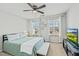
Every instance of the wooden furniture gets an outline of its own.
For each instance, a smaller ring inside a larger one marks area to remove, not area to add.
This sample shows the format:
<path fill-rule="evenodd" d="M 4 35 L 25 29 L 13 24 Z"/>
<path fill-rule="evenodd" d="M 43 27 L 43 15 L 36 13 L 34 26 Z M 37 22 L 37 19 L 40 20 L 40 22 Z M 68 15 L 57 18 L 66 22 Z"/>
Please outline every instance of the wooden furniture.
<path fill-rule="evenodd" d="M 63 42 L 63 46 L 68 56 L 79 56 L 79 46 L 76 45 L 70 41 L 69 41 L 66 39 L 64 39 Z"/>

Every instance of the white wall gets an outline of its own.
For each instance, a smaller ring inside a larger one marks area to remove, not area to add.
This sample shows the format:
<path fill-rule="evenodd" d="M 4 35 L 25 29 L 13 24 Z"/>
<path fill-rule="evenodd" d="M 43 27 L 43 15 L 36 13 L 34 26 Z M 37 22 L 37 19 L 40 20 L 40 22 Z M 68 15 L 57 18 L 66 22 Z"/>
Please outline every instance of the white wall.
<path fill-rule="evenodd" d="M 68 27 L 73 26 L 79 27 L 79 4 L 73 4 L 68 13 L 67 18 L 68 20 L 67 21 Z"/>
<path fill-rule="evenodd" d="M 0 47 L 1 47 L 2 35 L 8 33 L 14 33 L 26 31 L 26 20 L 23 19 L 17 16 L 15 16 L 11 14 L 3 12 L 0 12 Z M 0 48 L 0 49 L 1 49 L 2 48 Z"/>
<path fill-rule="evenodd" d="M 66 12 L 62 14 L 64 15 L 61 15 L 60 19 L 61 17 L 61 24 L 60 24 L 61 26 L 60 29 L 61 27 L 60 32 L 60 42 L 63 42 L 63 38 L 64 39 L 68 38 L 66 37 L 67 25 L 67 13 Z"/>
<path fill-rule="evenodd" d="M 75 27 L 79 29 L 79 3 L 77 4 L 73 4 L 68 13 L 67 18 L 67 26 L 70 27 Z M 79 35 L 78 34 L 78 36 L 79 36 Z"/>

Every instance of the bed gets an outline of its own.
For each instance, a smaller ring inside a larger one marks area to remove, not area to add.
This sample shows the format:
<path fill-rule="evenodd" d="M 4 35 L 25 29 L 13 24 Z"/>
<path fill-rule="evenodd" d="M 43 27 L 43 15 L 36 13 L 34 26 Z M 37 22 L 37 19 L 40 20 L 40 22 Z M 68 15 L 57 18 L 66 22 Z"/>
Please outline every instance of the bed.
<path fill-rule="evenodd" d="M 36 55 L 36 51 L 41 47 L 44 42 L 43 38 L 41 37 L 24 37 L 18 38 L 15 40 L 13 40 L 9 41 L 6 34 L 5 36 L 4 34 L 3 39 L 3 51 L 8 53 L 14 56 L 31 56 Z"/>

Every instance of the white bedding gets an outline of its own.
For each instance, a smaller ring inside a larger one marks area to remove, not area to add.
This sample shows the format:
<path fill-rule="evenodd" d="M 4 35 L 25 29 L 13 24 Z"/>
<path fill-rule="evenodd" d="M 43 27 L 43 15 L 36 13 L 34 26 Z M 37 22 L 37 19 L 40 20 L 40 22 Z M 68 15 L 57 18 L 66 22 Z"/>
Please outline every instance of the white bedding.
<path fill-rule="evenodd" d="M 45 43 L 43 43 L 42 47 L 37 51 L 37 55 L 38 54 L 45 56 L 46 56 L 48 51 L 49 45 L 48 41 L 47 43 L 46 41 Z"/>
<path fill-rule="evenodd" d="M 9 34 L 7 35 L 8 39 L 8 41 L 12 41 L 17 39 L 20 38 L 19 35 L 19 33 L 14 33 L 16 34 Z"/>
<path fill-rule="evenodd" d="M 43 39 L 44 38 L 38 37 L 33 38 L 32 40 L 25 42 L 21 45 L 21 49 L 20 50 L 21 52 L 25 52 L 29 54 L 32 54 L 33 53 L 33 49 L 36 43 Z"/>

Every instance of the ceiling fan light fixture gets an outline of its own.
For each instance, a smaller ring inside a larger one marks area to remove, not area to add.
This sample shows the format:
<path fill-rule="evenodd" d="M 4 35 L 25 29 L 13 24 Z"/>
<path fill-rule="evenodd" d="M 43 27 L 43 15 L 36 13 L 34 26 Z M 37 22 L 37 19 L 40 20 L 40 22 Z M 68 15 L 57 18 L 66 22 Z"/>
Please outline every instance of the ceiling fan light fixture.
<path fill-rule="evenodd" d="M 30 3 L 26 3 L 33 9 L 31 10 L 23 10 L 26 11 L 32 11 L 32 13 L 36 14 L 37 12 L 43 14 L 45 14 L 43 13 L 45 12 L 38 10 L 43 8 L 47 6 L 44 4 L 38 7 L 38 6 L 34 4 L 33 5 Z"/>
<path fill-rule="evenodd" d="M 32 11 L 33 13 L 37 13 L 37 11 Z"/>

